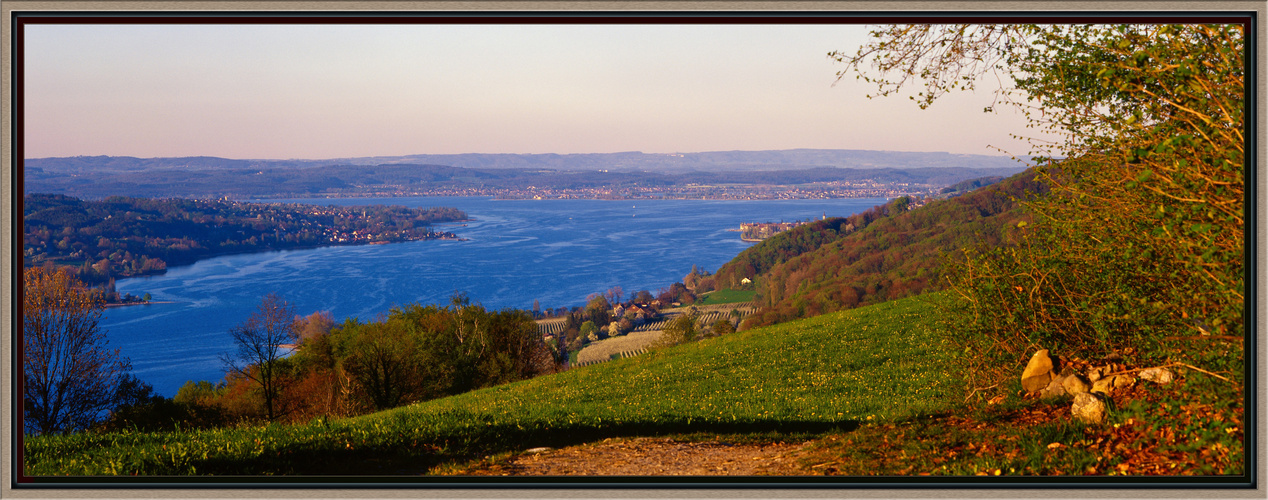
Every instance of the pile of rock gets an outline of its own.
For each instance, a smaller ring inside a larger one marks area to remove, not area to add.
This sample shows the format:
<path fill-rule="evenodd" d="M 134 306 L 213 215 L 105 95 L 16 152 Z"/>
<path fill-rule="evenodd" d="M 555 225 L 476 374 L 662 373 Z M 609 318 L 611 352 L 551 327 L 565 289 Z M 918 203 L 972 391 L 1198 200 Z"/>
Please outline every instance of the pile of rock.
<path fill-rule="evenodd" d="M 1041 349 L 1033 355 L 1024 370 L 1021 379 L 1023 389 L 1030 394 L 1035 394 L 1042 398 L 1069 395 L 1074 397 L 1072 414 L 1081 421 L 1089 423 L 1101 423 L 1105 419 L 1106 403 L 1115 389 L 1131 387 L 1141 379 L 1148 380 L 1164 385 L 1175 379 L 1175 374 L 1166 368 L 1129 369 L 1122 362 L 1122 356 L 1112 355 L 1099 363 L 1061 357 L 1053 358 L 1047 349 Z"/>

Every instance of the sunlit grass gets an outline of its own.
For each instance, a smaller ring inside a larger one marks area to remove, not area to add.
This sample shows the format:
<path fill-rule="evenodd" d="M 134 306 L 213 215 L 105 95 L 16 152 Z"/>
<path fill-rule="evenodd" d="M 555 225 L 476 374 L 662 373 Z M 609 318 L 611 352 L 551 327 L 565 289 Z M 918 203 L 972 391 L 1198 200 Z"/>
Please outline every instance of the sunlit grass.
<path fill-rule="evenodd" d="M 947 366 L 952 359 L 936 330 L 939 295 L 928 295 L 724 336 L 611 362 L 345 420 L 192 432 L 88 434 L 28 438 L 25 448 L 26 472 L 31 475 L 168 474 L 420 474 L 447 463 L 540 446 L 564 446 L 608 437 L 694 433 L 760 434 L 845 432 L 863 423 L 902 419 L 945 409 L 963 394 L 961 382 Z"/>
<path fill-rule="evenodd" d="M 756 292 L 752 290 L 738 290 L 724 289 L 704 294 L 695 305 L 712 305 L 736 303 L 745 303 L 750 302 L 754 299 Z"/>

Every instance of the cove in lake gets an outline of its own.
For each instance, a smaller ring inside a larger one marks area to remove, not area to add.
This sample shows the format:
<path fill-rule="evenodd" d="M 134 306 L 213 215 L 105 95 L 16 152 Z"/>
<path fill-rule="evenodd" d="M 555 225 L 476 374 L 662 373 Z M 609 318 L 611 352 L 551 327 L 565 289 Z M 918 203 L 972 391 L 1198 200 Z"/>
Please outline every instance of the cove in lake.
<path fill-rule="evenodd" d="M 266 293 L 277 293 L 304 315 L 317 311 L 330 311 L 338 323 L 349 316 L 369 321 L 399 304 L 447 304 L 454 292 L 462 292 L 488 309 L 531 309 L 534 299 L 544 308 L 583 306 L 586 296 L 620 285 L 628 295 L 644 289 L 654 292 L 682 279 L 694 264 L 712 272 L 749 246 L 734 230 L 743 222 L 777 222 L 847 216 L 885 202 L 881 199 L 721 201 L 681 200 L 496 200 L 480 197 L 418 197 L 414 198 L 269 200 L 324 205 L 402 205 L 412 207 L 450 206 L 466 211 L 474 220 L 464 224 L 439 224 L 436 228 L 453 232 L 468 241 L 422 241 L 381 245 L 347 246 L 223 256 L 169 269 L 164 275 L 118 281 L 119 293 L 151 294 L 154 300 L 173 303 L 108 308 L 101 325 L 113 346 L 132 361 L 134 374 L 168 397 L 188 380 L 220 381 L 225 373 L 218 356 L 234 349 L 228 330 L 247 319 Z"/>

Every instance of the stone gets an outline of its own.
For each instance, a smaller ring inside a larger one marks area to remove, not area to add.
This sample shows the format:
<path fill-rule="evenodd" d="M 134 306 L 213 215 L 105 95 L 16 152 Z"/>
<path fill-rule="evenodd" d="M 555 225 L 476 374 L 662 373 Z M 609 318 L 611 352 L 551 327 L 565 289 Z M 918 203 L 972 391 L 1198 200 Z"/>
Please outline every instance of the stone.
<path fill-rule="evenodd" d="M 1049 384 L 1039 391 L 1039 396 L 1042 398 L 1062 396 L 1062 395 L 1066 394 L 1063 384 L 1065 377 L 1059 376 L 1054 376 Z"/>
<path fill-rule="evenodd" d="M 1079 421 L 1090 424 L 1099 424 L 1105 421 L 1107 407 L 1104 397 L 1095 393 L 1089 392 L 1083 392 L 1075 395 L 1071 410 L 1073 416 Z"/>
<path fill-rule="evenodd" d="M 1114 387 L 1114 381 L 1118 376 L 1112 376 L 1110 377 L 1102 378 L 1092 384 L 1092 386 L 1089 392 L 1107 395 L 1111 392 Z"/>
<path fill-rule="evenodd" d="M 1032 393 L 1037 392 L 1047 387 L 1053 378 L 1053 362 L 1047 349 L 1041 349 L 1032 356 L 1024 370 L 1021 379 L 1022 386 L 1025 391 Z"/>
<path fill-rule="evenodd" d="M 1129 387 L 1137 382 L 1136 378 L 1124 375 L 1120 375 L 1115 377 L 1114 387 L 1116 388 Z"/>
<path fill-rule="evenodd" d="M 1175 379 L 1175 373 L 1164 368 L 1150 368 L 1140 371 L 1138 375 L 1140 379 L 1148 380 L 1163 385 L 1170 383 Z"/>
<path fill-rule="evenodd" d="M 1071 394 L 1077 394 L 1089 392 L 1089 383 L 1081 375 L 1073 374 L 1064 378 L 1063 383 L 1063 387 L 1066 393 Z"/>
<path fill-rule="evenodd" d="M 1103 368 L 1094 367 L 1088 370 L 1087 376 L 1087 380 L 1091 382 L 1095 382 L 1102 378 Z"/>

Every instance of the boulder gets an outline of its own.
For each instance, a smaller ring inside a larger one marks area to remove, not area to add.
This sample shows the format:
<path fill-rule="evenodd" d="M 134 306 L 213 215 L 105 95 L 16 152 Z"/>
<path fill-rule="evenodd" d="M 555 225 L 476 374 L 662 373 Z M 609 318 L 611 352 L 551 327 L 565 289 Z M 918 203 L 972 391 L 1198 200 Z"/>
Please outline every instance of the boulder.
<path fill-rule="evenodd" d="M 1089 392 L 1107 395 L 1111 392 L 1114 387 L 1114 381 L 1118 376 L 1111 376 L 1109 377 L 1102 378 L 1093 383 Z"/>
<path fill-rule="evenodd" d="M 1023 372 L 1021 379 L 1022 386 L 1025 391 L 1032 393 L 1042 390 L 1049 385 L 1053 377 L 1054 365 L 1047 349 L 1042 349 L 1035 353 L 1029 361 Z"/>
<path fill-rule="evenodd" d="M 1164 368 L 1148 368 L 1150 369 L 1141 370 L 1138 375 L 1140 379 L 1148 380 L 1156 383 L 1165 385 L 1171 382 L 1175 379 L 1175 373 Z"/>
<path fill-rule="evenodd" d="M 1039 391 L 1039 396 L 1042 398 L 1062 396 L 1067 393 L 1062 382 L 1067 378 L 1059 375 L 1053 377 L 1049 383 L 1049 384 Z"/>
<path fill-rule="evenodd" d="M 1084 392 L 1075 395 L 1071 410 L 1074 417 L 1082 422 L 1090 424 L 1099 424 L 1105 421 L 1107 404 L 1105 402 L 1104 396 L 1090 392 Z"/>
<path fill-rule="evenodd" d="M 1073 374 L 1063 378 L 1063 387 L 1066 393 L 1071 394 L 1077 394 L 1089 392 L 1089 383 L 1081 375 Z"/>

